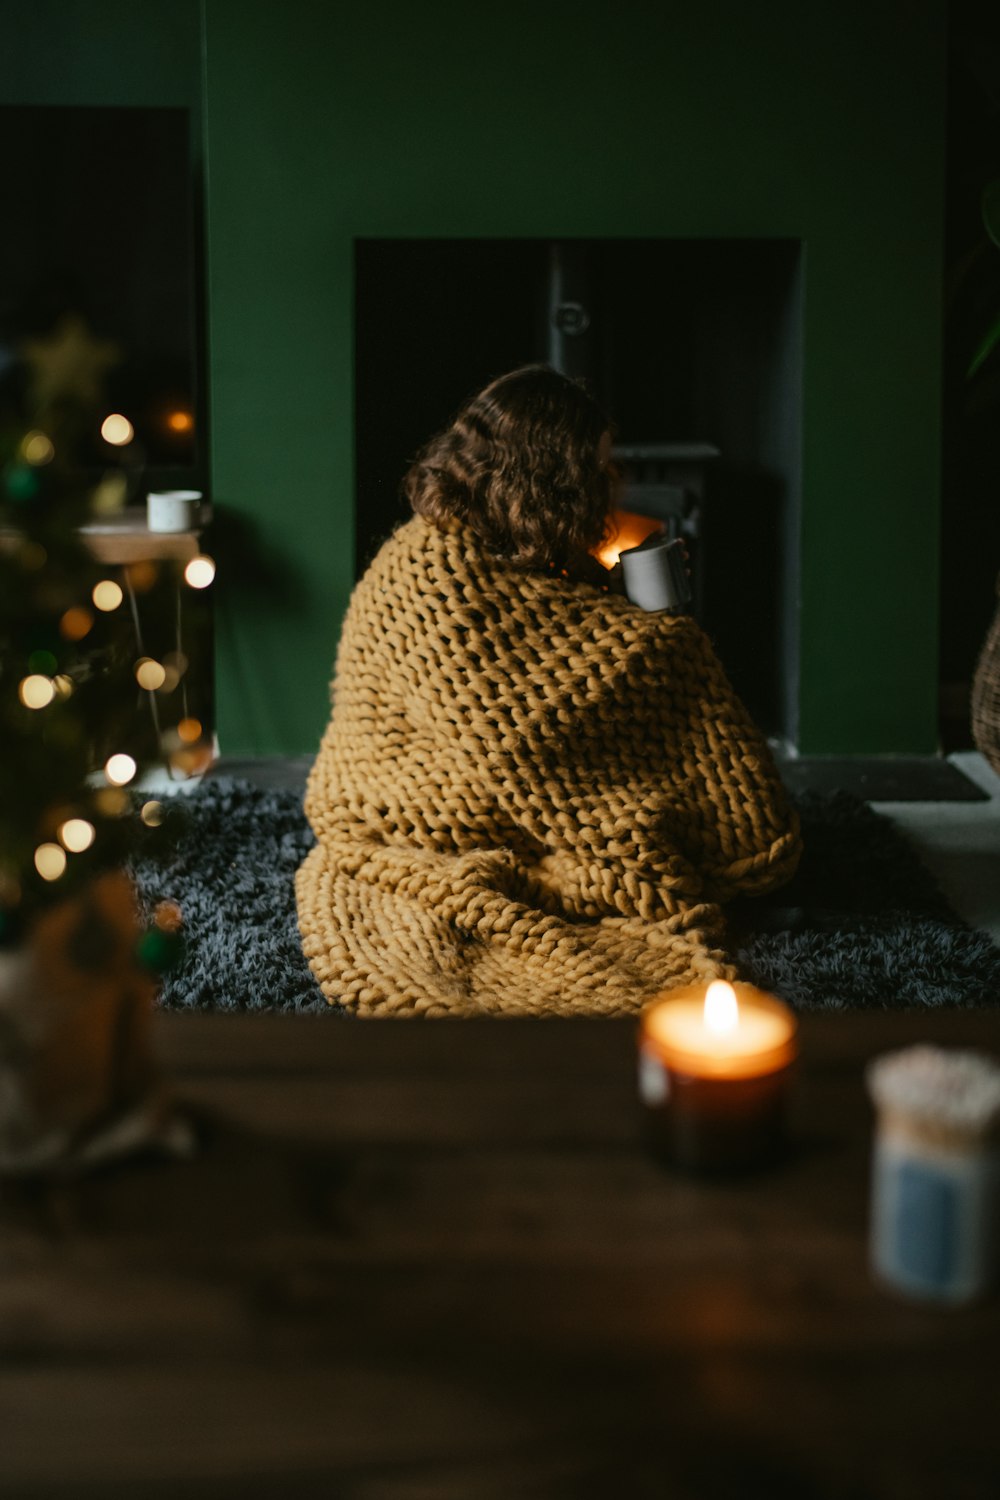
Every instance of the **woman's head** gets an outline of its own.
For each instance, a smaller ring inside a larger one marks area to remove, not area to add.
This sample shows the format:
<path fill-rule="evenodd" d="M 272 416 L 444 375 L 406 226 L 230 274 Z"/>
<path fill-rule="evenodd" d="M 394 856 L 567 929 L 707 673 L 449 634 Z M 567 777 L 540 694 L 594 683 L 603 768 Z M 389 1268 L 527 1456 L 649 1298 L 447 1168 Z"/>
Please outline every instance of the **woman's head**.
<path fill-rule="evenodd" d="M 470 528 L 489 549 L 526 568 L 563 567 L 577 554 L 591 550 L 606 534 L 612 502 L 609 421 L 595 401 L 578 384 L 545 365 L 531 365 L 498 378 L 462 406 L 450 426 L 424 446 L 407 474 L 402 488 L 415 512 L 440 526 L 455 518 Z"/>

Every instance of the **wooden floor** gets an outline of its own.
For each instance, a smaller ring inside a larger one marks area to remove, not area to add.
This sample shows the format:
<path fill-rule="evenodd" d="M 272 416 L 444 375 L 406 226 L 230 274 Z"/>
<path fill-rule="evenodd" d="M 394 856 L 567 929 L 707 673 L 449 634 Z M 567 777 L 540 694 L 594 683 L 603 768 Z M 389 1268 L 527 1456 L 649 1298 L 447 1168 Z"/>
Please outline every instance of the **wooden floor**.
<path fill-rule="evenodd" d="M 805 1500 L 996 1500 L 1000 1470 L 1000 1304 L 948 1312 L 902 1301 L 873 1282 L 866 1256 L 871 1125 L 862 1068 L 873 1053 L 917 1039 L 999 1046 L 997 1014 L 805 1016 L 790 1158 L 777 1168 L 729 1183 L 686 1178 L 655 1165 L 642 1145 L 636 1104 L 634 1030 L 630 1022 L 352 1022 L 264 1017 L 159 1016 L 163 1062 L 203 1141 L 193 1161 L 131 1163 L 75 1183 L 4 1187 L 0 1232 L 0 1493 L 5 1499 L 116 1500 L 183 1495 L 196 1500 L 332 1496 L 339 1500 L 528 1500 L 583 1496 L 697 1500 L 763 1496 Z"/>

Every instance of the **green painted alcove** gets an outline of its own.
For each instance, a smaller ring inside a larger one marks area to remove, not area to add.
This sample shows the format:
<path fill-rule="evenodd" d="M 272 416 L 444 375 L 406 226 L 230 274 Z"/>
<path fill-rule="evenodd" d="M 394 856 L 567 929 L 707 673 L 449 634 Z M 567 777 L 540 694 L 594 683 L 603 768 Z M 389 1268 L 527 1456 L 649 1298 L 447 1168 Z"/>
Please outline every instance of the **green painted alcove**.
<path fill-rule="evenodd" d="M 343 610 L 353 581 L 353 257 L 356 238 L 787 236 L 804 244 L 804 358 L 796 738 L 802 752 L 930 751 L 935 747 L 941 194 L 943 169 L 944 5 L 897 4 L 747 7 L 736 0 L 715 0 L 697 9 L 510 4 L 501 15 L 441 3 L 376 5 L 352 15 L 304 0 L 248 8 L 234 0 L 206 0 L 206 108 L 215 500 L 251 522 L 260 548 L 287 581 L 270 604 L 266 590 L 220 591 L 219 730 L 224 753 L 307 752 L 315 748 L 328 709 L 326 688 Z"/>

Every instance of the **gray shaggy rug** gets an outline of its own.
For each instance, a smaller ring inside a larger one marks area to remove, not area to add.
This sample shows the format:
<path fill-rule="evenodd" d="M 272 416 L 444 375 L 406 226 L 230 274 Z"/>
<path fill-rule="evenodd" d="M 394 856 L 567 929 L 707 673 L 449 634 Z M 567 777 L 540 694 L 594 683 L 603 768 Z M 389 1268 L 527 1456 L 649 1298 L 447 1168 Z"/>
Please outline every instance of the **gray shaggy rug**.
<path fill-rule="evenodd" d="M 1000 1001 L 1000 952 L 985 934 L 968 929 L 955 917 L 902 835 L 887 820 L 847 793 L 800 795 L 805 852 L 796 880 L 768 899 L 735 903 L 730 910 L 732 947 L 743 976 L 800 1009 L 817 1010 L 993 1005 Z M 166 804 L 167 853 L 155 859 L 146 851 L 133 863 L 140 896 L 148 911 L 158 900 L 171 899 L 182 907 L 187 946 L 182 962 L 164 977 L 160 1004 L 171 1010 L 346 1012 L 325 1002 L 302 955 L 295 919 L 293 875 L 314 841 L 296 791 L 263 789 L 241 780 L 219 777 Z"/>

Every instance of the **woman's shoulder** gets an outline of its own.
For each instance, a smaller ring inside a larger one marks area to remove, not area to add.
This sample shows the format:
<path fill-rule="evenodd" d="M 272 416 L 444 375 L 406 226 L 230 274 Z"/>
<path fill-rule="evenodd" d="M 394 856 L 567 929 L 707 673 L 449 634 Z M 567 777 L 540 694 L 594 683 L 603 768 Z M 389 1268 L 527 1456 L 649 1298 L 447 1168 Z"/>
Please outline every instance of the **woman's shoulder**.
<path fill-rule="evenodd" d="M 420 558 L 435 547 L 435 539 L 431 532 L 437 530 L 419 517 L 412 517 L 399 523 L 383 538 L 361 574 L 359 584 L 371 583 L 388 573 L 397 573 L 419 562 Z"/>
<path fill-rule="evenodd" d="M 513 612 L 523 627 L 574 633 L 582 640 L 621 634 L 632 644 L 654 649 L 671 641 L 675 650 L 685 639 L 691 647 L 701 632 L 689 617 L 646 612 L 604 583 L 606 572 L 596 561 L 591 572 L 571 575 L 552 570 L 525 570 L 487 552 L 470 529 L 454 519 L 442 525 L 417 515 L 400 522 L 383 542 L 357 586 L 357 592 L 405 608 L 411 599 L 431 593 L 438 598 L 440 610 L 482 602 L 493 619 Z"/>

